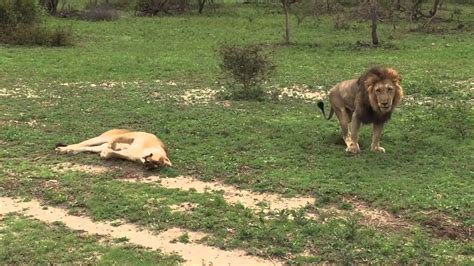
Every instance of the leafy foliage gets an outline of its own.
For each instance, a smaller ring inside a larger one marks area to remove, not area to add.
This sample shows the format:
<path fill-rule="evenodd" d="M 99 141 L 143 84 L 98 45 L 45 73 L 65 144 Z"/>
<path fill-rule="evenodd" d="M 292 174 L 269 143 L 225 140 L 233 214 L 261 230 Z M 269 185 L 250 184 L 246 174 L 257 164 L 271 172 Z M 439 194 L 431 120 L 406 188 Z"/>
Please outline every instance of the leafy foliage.
<path fill-rule="evenodd" d="M 42 25 L 41 20 L 41 11 L 35 0 L 0 0 L 0 42 L 3 43 L 18 45 L 34 45 L 57 46 L 62 46 L 72 44 L 72 34 L 69 28 L 58 28 L 51 30 Z"/>
<path fill-rule="evenodd" d="M 229 85 L 231 89 L 231 98 L 236 99 L 261 99 L 264 93 L 264 89 L 262 87 L 262 83 L 268 80 L 275 67 L 268 55 L 261 46 L 255 45 L 225 45 L 220 48 L 219 53 L 222 61 L 220 65 L 221 70 L 225 73 L 230 80 Z"/>

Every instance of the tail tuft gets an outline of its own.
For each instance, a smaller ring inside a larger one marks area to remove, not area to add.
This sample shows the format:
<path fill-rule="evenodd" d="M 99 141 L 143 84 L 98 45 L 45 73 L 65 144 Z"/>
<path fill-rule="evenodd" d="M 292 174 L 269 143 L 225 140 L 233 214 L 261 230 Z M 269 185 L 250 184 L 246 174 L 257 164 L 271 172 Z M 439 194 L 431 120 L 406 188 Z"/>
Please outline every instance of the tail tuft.
<path fill-rule="evenodd" d="M 318 106 L 323 112 L 324 114 L 324 103 L 321 101 L 320 100 L 317 104 Z"/>

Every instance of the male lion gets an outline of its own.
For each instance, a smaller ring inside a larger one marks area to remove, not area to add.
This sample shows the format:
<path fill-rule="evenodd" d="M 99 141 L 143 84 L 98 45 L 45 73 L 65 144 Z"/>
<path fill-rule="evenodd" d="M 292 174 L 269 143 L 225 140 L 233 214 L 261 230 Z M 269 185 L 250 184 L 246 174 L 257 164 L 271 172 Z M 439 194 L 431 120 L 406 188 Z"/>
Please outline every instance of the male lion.
<path fill-rule="evenodd" d="M 329 96 L 331 107 L 329 117 L 326 118 L 323 101 L 317 104 L 322 111 L 325 118 L 329 120 L 335 112 L 342 130 L 343 138 L 347 146 L 346 151 L 352 153 L 359 153 L 358 134 L 361 124 L 373 124 L 373 132 L 371 150 L 377 152 L 385 152 L 385 149 L 380 146 L 380 139 L 384 124 L 389 120 L 393 111 L 399 104 L 403 95 L 403 90 L 400 84 L 401 78 L 397 71 L 391 68 L 373 67 L 357 79 L 343 81 L 335 85 L 329 92 Z M 351 123 L 351 127 L 349 129 L 349 123 Z"/>
<path fill-rule="evenodd" d="M 168 157 L 168 153 L 166 147 L 161 140 L 152 134 L 144 132 L 133 132 L 123 129 L 113 129 L 104 133 L 99 136 L 82 142 L 77 144 L 73 144 L 65 146 L 59 145 L 55 150 L 61 153 L 69 153 L 90 152 L 99 153 L 101 158 L 107 159 L 112 158 L 119 158 L 133 161 L 140 162 L 147 168 L 154 168 L 160 166 L 172 166 L 171 162 Z"/>

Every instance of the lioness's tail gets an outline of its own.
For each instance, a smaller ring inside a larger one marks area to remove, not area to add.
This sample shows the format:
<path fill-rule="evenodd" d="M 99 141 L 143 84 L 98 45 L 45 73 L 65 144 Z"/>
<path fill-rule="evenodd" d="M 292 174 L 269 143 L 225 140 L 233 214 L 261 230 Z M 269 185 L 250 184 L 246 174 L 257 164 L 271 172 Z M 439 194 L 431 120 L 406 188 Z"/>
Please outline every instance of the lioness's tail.
<path fill-rule="evenodd" d="M 322 111 L 324 118 L 328 119 L 327 120 L 331 119 L 334 113 L 334 111 L 331 106 L 330 112 L 328 117 L 327 118 L 325 112 L 324 107 L 324 103 L 321 101 L 320 100 L 317 104 L 321 111 Z"/>

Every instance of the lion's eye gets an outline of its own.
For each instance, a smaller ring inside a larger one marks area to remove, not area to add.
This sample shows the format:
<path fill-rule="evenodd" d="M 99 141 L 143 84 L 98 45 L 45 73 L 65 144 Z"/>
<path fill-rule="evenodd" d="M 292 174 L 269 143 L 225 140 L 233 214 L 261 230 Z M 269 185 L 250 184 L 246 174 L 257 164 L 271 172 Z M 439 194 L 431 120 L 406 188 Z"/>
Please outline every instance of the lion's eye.
<path fill-rule="evenodd" d="M 390 92 L 394 89 L 390 87 L 388 89 L 389 93 Z"/>
<path fill-rule="evenodd" d="M 377 88 L 376 93 L 380 93 L 381 91 L 382 90 L 378 89 Z"/>

